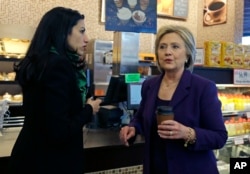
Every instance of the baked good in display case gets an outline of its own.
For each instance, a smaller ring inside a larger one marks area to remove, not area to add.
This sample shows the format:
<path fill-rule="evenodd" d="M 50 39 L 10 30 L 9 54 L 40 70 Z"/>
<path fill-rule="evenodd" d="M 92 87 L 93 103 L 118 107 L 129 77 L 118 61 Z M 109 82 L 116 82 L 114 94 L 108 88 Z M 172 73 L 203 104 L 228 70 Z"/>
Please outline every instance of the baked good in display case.
<path fill-rule="evenodd" d="M 12 95 L 7 92 L 3 95 L 1 96 L 0 97 L 0 101 L 2 101 L 6 100 L 9 104 L 22 103 L 23 99 L 23 95 L 21 94 Z"/>

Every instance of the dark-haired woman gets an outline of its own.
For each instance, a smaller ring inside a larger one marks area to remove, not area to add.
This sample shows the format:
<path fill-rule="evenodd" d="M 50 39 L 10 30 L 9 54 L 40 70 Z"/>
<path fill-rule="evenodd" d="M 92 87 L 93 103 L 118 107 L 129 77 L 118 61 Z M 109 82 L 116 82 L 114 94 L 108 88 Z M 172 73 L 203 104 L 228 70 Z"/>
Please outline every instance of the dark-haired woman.
<path fill-rule="evenodd" d="M 77 11 L 68 8 L 60 7 L 55 7 L 46 13 L 42 18 L 38 26 L 30 45 L 25 58 L 15 67 L 16 73 L 16 79 L 22 87 L 23 97 L 23 105 L 25 112 L 25 118 L 23 126 L 14 146 L 11 154 L 9 170 L 10 173 L 57 174 L 84 174 L 83 151 L 83 126 L 91 120 L 93 115 L 99 110 L 100 99 L 93 100 L 91 99 L 86 99 L 86 93 L 84 73 L 78 66 L 79 56 L 85 51 L 88 40 L 85 29 L 84 16 Z"/>

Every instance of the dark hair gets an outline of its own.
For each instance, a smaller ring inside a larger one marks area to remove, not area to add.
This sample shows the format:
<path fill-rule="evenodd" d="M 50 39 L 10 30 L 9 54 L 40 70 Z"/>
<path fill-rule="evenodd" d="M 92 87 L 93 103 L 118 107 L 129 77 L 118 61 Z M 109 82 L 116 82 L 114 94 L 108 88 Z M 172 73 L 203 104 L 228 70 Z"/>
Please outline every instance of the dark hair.
<path fill-rule="evenodd" d="M 81 14 L 77 11 L 69 8 L 59 7 L 55 7 L 44 14 L 35 32 L 32 40 L 25 57 L 19 64 L 14 66 L 14 70 L 17 72 L 16 80 L 18 80 L 21 86 L 33 81 L 39 81 L 44 71 L 48 57 L 51 47 L 54 47 L 58 53 L 58 54 L 67 56 L 66 51 L 69 49 L 67 41 L 67 37 L 72 31 L 73 26 L 75 26 L 80 19 L 84 19 L 84 15 Z"/>

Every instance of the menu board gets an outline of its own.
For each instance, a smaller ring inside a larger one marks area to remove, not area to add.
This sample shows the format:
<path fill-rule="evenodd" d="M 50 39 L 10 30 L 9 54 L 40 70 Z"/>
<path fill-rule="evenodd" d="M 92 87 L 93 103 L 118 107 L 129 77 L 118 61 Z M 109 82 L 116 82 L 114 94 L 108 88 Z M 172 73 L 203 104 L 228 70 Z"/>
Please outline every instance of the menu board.
<path fill-rule="evenodd" d="M 176 17 L 186 18 L 188 14 L 188 0 L 175 0 L 174 3 L 174 12 L 173 16 Z"/>
<path fill-rule="evenodd" d="M 105 30 L 110 31 L 132 32 L 141 33 L 153 33 L 155 34 L 157 30 L 157 19 L 156 0 L 105 0 L 106 4 L 105 13 Z"/>
<path fill-rule="evenodd" d="M 169 1 L 163 0 L 157 0 L 157 12 L 158 16 L 167 16 L 171 17 L 178 18 L 186 19 L 188 15 L 188 0 L 167 0 Z"/>

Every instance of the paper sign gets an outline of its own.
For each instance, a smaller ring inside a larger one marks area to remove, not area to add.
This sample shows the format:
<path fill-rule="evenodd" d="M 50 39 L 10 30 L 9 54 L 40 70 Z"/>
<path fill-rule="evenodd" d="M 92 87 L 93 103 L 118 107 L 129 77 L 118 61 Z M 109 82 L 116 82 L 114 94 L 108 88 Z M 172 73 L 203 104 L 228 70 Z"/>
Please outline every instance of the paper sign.
<path fill-rule="evenodd" d="M 127 73 L 129 74 L 125 74 L 125 82 L 128 83 L 135 83 L 140 81 L 140 74 L 138 73 Z"/>
<path fill-rule="evenodd" d="M 236 145 L 240 145 L 244 144 L 244 139 L 242 138 L 235 138 L 234 141 L 235 146 Z"/>
<path fill-rule="evenodd" d="M 244 69 L 234 69 L 234 74 L 233 78 L 234 80 L 234 84 L 243 85 L 249 85 L 250 83 L 250 70 Z"/>

